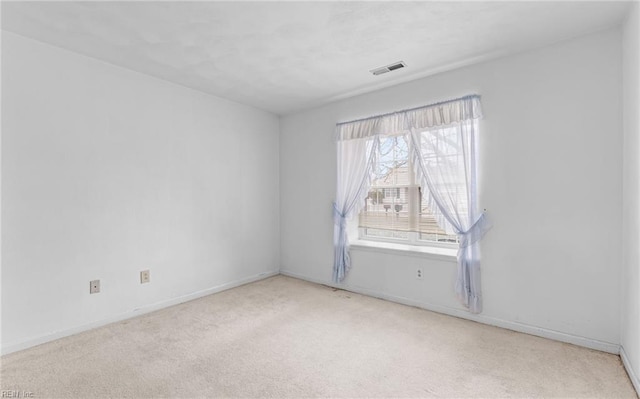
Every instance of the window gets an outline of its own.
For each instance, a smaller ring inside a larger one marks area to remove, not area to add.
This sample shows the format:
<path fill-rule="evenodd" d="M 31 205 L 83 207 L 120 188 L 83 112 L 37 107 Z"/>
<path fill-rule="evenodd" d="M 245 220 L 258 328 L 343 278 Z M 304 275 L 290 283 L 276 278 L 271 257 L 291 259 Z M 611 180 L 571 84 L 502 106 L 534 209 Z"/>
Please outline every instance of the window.
<path fill-rule="evenodd" d="M 407 135 L 380 136 L 379 149 L 373 169 L 373 175 L 372 183 L 362 210 L 359 214 L 358 221 L 359 235 L 361 239 L 400 242 L 416 245 L 433 245 L 452 246 L 457 243 L 457 236 L 448 234 L 437 224 L 434 212 L 423 198 L 421 186 L 416 183 L 416 175 L 411 155 L 411 143 Z"/>
<path fill-rule="evenodd" d="M 342 282 L 348 273 L 351 263 L 348 232 L 348 220 L 357 215 L 360 237 L 369 240 L 383 240 L 417 244 L 440 245 L 453 245 L 460 236 L 458 252 L 458 273 L 454 290 L 464 306 L 474 313 L 480 313 L 482 309 L 480 274 L 479 242 L 492 225 L 479 206 L 477 190 L 479 120 L 482 116 L 479 95 L 470 95 L 425 106 L 342 123 L 336 124 L 337 170 L 336 199 L 333 205 L 334 233 L 334 253 L 333 278 L 335 282 Z M 446 234 L 455 232 L 456 236 Z"/>

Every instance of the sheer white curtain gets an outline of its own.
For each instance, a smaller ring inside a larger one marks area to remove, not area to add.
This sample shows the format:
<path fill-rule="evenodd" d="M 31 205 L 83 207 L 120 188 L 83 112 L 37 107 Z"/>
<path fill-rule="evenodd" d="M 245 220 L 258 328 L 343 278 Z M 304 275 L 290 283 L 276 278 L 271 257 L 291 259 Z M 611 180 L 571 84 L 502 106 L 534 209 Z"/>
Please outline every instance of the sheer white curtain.
<path fill-rule="evenodd" d="M 417 179 L 421 183 L 429 208 L 433 209 L 439 226 L 449 234 L 458 234 L 459 246 L 457 258 L 458 268 L 455 290 L 460 300 L 472 313 L 480 313 L 482 309 L 479 241 L 490 226 L 485 214 L 479 210 L 477 192 L 477 176 L 478 150 L 477 143 L 478 119 L 466 119 L 455 123 L 436 127 L 413 129 L 411 136 Z"/>
<path fill-rule="evenodd" d="M 346 221 L 361 210 L 371 184 L 373 169 L 379 145 L 379 134 L 406 134 L 411 141 L 417 181 L 421 181 L 422 191 L 441 228 L 459 237 L 458 270 L 455 289 L 463 304 L 476 314 L 482 311 L 479 240 L 491 226 L 483 212 L 479 211 L 477 192 L 477 162 L 478 119 L 482 117 L 479 96 L 471 95 L 459 99 L 355 121 L 337 124 L 337 138 L 338 171 L 336 200 L 334 204 L 334 281 L 341 282 L 350 268 L 349 243 L 346 233 Z"/>
<path fill-rule="evenodd" d="M 337 143 L 337 190 L 334 205 L 334 261 L 333 278 L 335 282 L 341 282 L 345 277 L 350 267 L 349 242 L 347 234 L 347 220 L 358 213 L 362 208 L 370 186 L 379 141 L 377 136 L 366 136 L 361 138 L 347 138 L 341 141 L 340 136 Z"/>

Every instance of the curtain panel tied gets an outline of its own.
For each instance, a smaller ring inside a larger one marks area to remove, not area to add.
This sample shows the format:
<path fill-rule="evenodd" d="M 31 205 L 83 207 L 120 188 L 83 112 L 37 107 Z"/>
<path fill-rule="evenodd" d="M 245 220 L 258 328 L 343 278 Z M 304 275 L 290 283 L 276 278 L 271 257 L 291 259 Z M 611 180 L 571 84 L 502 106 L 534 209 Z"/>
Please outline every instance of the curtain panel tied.
<path fill-rule="evenodd" d="M 481 240 L 485 233 L 492 227 L 492 225 L 484 211 L 477 219 L 470 228 L 462 232 L 458 233 L 459 241 L 459 248 L 465 248 L 470 246 Z"/>
<path fill-rule="evenodd" d="M 339 282 L 343 280 L 346 276 L 346 274 L 350 266 L 350 256 L 348 248 L 348 240 L 346 240 L 346 233 L 347 219 L 345 213 L 339 211 L 335 202 L 334 203 L 334 221 L 335 229 L 337 229 L 337 239 L 335 244 L 336 246 L 334 253 L 334 264 L 333 277 L 334 281 Z M 347 246 L 344 246 L 346 242 Z"/>

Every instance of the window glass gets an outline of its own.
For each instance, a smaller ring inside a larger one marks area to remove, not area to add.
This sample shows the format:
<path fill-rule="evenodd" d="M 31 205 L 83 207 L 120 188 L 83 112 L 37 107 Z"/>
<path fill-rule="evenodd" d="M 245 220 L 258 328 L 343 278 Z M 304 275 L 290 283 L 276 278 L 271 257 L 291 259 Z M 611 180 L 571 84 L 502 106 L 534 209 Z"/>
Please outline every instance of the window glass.
<path fill-rule="evenodd" d="M 376 164 L 374 170 L 374 177 L 362 211 L 359 215 L 358 224 L 362 239 L 371 239 L 401 241 L 413 244 L 456 243 L 458 238 L 454 235 L 448 235 L 443 229 L 439 227 L 434 214 L 427 204 L 426 198 L 422 199 L 422 190 L 415 181 L 415 174 L 410 156 L 410 143 L 405 135 L 382 137 Z"/>

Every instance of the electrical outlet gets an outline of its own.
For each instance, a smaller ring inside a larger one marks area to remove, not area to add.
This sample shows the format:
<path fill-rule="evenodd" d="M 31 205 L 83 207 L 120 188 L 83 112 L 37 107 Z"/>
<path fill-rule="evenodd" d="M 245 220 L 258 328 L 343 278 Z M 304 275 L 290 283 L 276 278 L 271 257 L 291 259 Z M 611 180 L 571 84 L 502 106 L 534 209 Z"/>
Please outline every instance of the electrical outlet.
<path fill-rule="evenodd" d="M 421 280 L 423 279 L 423 269 L 421 268 L 417 268 L 416 271 L 416 279 Z"/>
<path fill-rule="evenodd" d="M 90 294 L 100 293 L 100 280 L 93 280 L 91 281 L 90 282 Z"/>
<path fill-rule="evenodd" d="M 149 270 L 145 270 L 140 272 L 140 283 L 142 284 L 151 282 L 150 281 L 150 272 Z"/>

